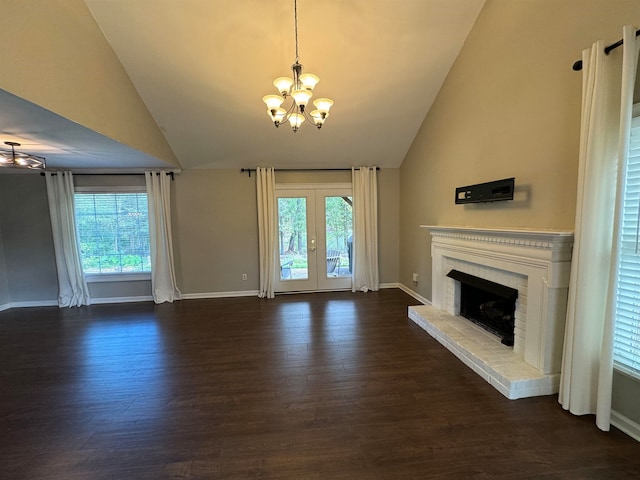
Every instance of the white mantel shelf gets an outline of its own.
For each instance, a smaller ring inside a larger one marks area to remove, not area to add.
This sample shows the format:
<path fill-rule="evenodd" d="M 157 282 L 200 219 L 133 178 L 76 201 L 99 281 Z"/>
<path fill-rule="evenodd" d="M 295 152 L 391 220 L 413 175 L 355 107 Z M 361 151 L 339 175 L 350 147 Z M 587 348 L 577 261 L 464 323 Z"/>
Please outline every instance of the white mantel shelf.
<path fill-rule="evenodd" d="M 509 243 L 534 247 L 539 246 L 543 248 L 548 248 L 551 244 L 560 243 L 573 243 L 574 231 L 539 230 L 529 229 L 497 228 L 486 228 L 458 226 L 420 225 L 420 227 L 430 230 L 432 236 L 439 237 L 456 237 L 478 241 Z"/>
<path fill-rule="evenodd" d="M 420 225 L 420 227 L 430 230 L 432 244 L 432 248 L 445 244 L 447 248 L 465 247 L 489 254 L 497 250 L 504 254 L 536 258 L 555 262 L 570 260 L 574 234 L 570 231 L 539 230 L 499 228 L 482 228 L 462 226 L 448 226 Z"/>
<path fill-rule="evenodd" d="M 563 236 L 573 237 L 574 231 L 543 230 L 534 229 L 512 228 L 488 228 L 465 226 L 420 225 L 420 227 L 436 231 L 443 231 L 476 233 L 485 234 L 500 234 L 518 236 L 538 236 L 542 238 L 550 238 L 558 236 L 565 237 Z"/>

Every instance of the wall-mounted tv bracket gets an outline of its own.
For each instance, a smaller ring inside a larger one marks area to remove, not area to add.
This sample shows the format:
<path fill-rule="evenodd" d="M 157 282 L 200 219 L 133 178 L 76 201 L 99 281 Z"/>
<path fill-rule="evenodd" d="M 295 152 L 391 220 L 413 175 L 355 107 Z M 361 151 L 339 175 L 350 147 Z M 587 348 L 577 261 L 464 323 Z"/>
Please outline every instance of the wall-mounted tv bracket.
<path fill-rule="evenodd" d="M 457 187 L 455 193 L 455 204 L 480 203 L 507 200 L 513 200 L 514 194 L 515 177 L 489 182 L 461 187 Z"/>

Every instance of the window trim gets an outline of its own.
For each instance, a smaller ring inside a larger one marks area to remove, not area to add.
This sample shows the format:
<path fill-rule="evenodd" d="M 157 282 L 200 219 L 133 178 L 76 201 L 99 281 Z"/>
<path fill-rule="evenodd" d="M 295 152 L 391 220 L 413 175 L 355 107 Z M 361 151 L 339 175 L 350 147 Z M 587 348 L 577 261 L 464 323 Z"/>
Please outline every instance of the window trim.
<path fill-rule="evenodd" d="M 86 283 L 132 282 L 135 281 L 151 281 L 151 272 L 111 273 L 83 273 Z M 116 185 L 112 186 L 76 186 L 73 193 L 147 193 L 146 187 L 141 185 L 138 186 L 134 185 L 124 186 L 126 185 Z"/>
<path fill-rule="evenodd" d="M 147 193 L 145 186 L 77 186 L 74 188 L 74 192 L 79 193 Z"/>
<path fill-rule="evenodd" d="M 640 380 L 640 374 L 634 370 L 614 360 L 613 367 L 614 371 L 618 373 L 628 377 L 636 380 Z"/>
<path fill-rule="evenodd" d="M 618 361 L 616 357 L 616 347 L 615 336 L 617 333 L 617 310 L 618 306 L 617 293 L 616 291 L 616 298 L 615 302 L 616 312 L 616 317 L 614 321 L 613 367 L 614 371 L 636 380 L 640 380 L 640 370 L 638 370 Z M 632 113 L 632 119 L 640 118 L 640 103 L 633 104 Z M 618 266 L 622 262 L 622 258 L 617 258 Z M 625 177 L 625 185 L 627 184 L 627 180 Z M 622 229 L 622 223 L 619 228 Z M 619 255 L 622 256 L 622 250 Z M 619 281 L 619 272 L 617 281 Z"/>
<path fill-rule="evenodd" d="M 136 281 L 151 281 L 151 272 L 134 272 L 132 273 L 90 273 L 84 274 L 85 281 L 88 283 L 102 283 L 113 282 Z"/>

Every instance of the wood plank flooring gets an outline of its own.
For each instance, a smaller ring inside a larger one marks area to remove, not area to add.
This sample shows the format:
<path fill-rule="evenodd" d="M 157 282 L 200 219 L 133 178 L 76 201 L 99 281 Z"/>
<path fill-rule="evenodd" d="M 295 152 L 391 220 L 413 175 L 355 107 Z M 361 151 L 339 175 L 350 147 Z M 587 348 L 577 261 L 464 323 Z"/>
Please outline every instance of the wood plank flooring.
<path fill-rule="evenodd" d="M 596 429 L 593 417 L 576 417 L 563 411 L 553 396 L 508 401 L 407 318 L 407 306 L 418 303 L 402 291 L 392 289 L 368 294 L 345 292 L 280 296 L 272 300 L 242 298 L 181 301 L 171 305 L 136 304 L 102 305 L 70 309 L 30 308 L 0 311 L 0 479 L 251 479 L 274 478 L 291 479 L 556 478 L 561 479 L 640 478 L 640 444 L 614 429 L 607 434 Z"/>

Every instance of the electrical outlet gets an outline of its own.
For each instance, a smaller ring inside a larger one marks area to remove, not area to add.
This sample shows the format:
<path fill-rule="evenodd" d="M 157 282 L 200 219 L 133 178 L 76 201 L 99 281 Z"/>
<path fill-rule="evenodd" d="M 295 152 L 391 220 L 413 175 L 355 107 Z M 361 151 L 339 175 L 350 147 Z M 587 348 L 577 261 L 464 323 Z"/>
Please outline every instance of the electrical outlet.
<path fill-rule="evenodd" d="M 242 275 L 242 280 L 245 281 L 247 280 L 247 275 L 248 274 L 244 273 Z"/>
<path fill-rule="evenodd" d="M 418 281 L 418 275 L 417 273 L 413 273 L 412 275 L 412 279 L 414 283 L 417 283 Z"/>

